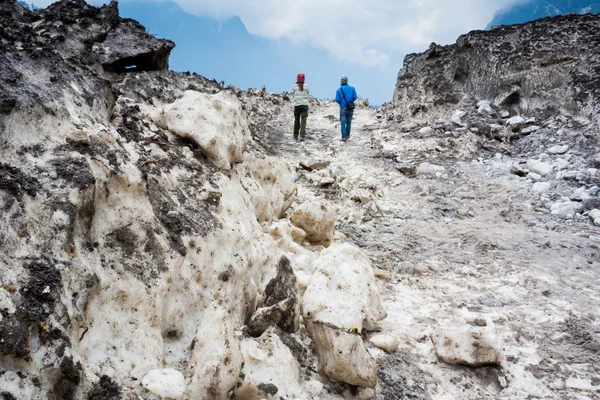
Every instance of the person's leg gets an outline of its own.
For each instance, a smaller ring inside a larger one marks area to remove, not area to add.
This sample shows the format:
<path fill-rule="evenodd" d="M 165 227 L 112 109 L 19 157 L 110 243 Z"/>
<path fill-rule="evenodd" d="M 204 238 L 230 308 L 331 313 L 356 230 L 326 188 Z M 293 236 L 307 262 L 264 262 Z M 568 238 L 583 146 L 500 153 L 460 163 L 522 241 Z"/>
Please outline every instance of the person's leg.
<path fill-rule="evenodd" d="M 301 115 L 301 121 L 300 136 L 303 138 L 307 137 L 306 136 L 306 128 L 308 113 L 308 106 L 302 106 Z"/>
<path fill-rule="evenodd" d="M 294 139 L 298 139 L 298 136 L 300 128 L 300 107 L 296 106 L 295 108 L 294 106 L 294 128 L 293 133 Z"/>
<path fill-rule="evenodd" d="M 347 111 L 347 117 L 346 115 L 347 123 L 347 136 L 349 139 L 351 132 L 351 127 L 353 115 L 354 110 L 349 110 L 351 111 Z"/>
<path fill-rule="evenodd" d="M 342 139 L 346 139 L 347 126 L 346 125 L 346 108 L 340 108 L 340 121 L 341 129 Z"/>

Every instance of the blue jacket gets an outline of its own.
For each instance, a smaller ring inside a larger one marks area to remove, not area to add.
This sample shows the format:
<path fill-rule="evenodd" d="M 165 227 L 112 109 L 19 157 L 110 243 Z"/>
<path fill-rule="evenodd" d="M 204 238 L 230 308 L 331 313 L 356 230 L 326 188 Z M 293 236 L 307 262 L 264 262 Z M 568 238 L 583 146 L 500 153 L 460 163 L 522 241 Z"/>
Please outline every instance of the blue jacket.
<path fill-rule="evenodd" d="M 358 97 L 355 88 L 352 86 L 346 84 L 341 86 L 337 89 L 336 94 L 335 100 L 340 106 L 340 108 L 346 108 L 346 102 L 342 94 L 342 90 L 343 90 L 346 100 L 349 102 L 355 101 Z"/>

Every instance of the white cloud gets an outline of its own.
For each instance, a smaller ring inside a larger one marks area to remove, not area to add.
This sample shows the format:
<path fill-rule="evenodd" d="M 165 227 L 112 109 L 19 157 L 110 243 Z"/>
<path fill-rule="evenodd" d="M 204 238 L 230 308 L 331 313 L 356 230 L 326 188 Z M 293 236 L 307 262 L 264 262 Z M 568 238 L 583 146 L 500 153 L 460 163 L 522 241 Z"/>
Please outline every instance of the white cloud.
<path fill-rule="evenodd" d="M 524 0 L 314 0 L 174 0 L 187 12 L 198 15 L 208 15 L 222 19 L 234 16 L 240 17 L 249 32 L 256 35 L 274 39 L 286 38 L 295 43 L 307 43 L 326 50 L 340 60 L 359 63 L 366 66 L 385 65 L 390 54 L 424 50 L 432 42 L 446 44 L 454 42 L 459 35 L 474 29 L 482 29 L 490 22 L 497 11 Z"/>
<path fill-rule="evenodd" d="M 366 66 L 386 65 L 391 54 L 425 50 L 431 42 L 446 44 L 454 42 L 459 35 L 474 29 L 482 29 L 489 23 L 496 12 L 511 5 L 529 0 L 314 0 L 173 0 L 189 13 L 197 15 L 206 15 L 221 19 L 238 16 L 251 34 L 273 39 L 287 39 L 298 44 L 306 43 L 325 50 L 340 60 L 357 63 Z M 36 5 L 45 6 L 52 0 L 36 0 Z"/>

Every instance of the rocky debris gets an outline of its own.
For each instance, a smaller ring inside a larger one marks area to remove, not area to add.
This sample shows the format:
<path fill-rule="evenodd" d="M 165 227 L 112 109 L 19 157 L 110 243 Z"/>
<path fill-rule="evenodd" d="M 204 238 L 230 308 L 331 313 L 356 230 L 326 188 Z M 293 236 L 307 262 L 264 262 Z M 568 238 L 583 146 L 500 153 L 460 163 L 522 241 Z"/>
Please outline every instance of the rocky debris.
<path fill-rule="evenodd" d="M 141 383 L 143 387 L 155 395 L 165 398 L 177 400 L 183 399 L 186 388 L 185 379 L 182 373 L 173 369 L 158 369 L 149 371 L 143 378 Z"/>
<path fill-rule="evenodd" d="M 248 331 L 251 336 L 258 337 L 262 335 L 270 326 L 277 326 L 287 333 L 292 333 L 297 331 L 299 327 L 300 309 L 297 278 L 292 268 L 289 260 L 283 255 L 278 264 L 277 271 L 277 276 L 268 283 L 265 290 L 264 307 L 258 309 L 254 314 L 248 324 Z"/>
<path fill-rule="evenodd" d="M 379 320 L 384 319 L 386 315 L 382 307 L 370 262 L 363 252 L 349 244 L 333 245 L 322 253 L 316 261 L 317 268 L 303 297 L 303 317 L 308 332 L 313 340 L 318 358 L 319 371 L 332 379 L 363 387 L 374 387 L 377 380 L 377 364 L 365 348 L 360 333 L 365 329 L 372 329 Z"/>
<path fill-rule="evenodd" d="M 483 116 L 490 112 L 486 102 L 480 102 L 478 108 L 475 99 L 489 99 L 490 108 L 497 107 L 503 110 L 502 117 L 506 118 L 507 112 L 536 111 L 565 108 L 593 119 L 598 113 L 599 95 L 596 71 L 600 65 L 600 52 L 596 51 L 594 56 L 589 56 L 591 49 L 600 49 L 600 37 L 596 34 L 600 29 L 600 17 L 596 15 L 568 15 L 528 22 L 522 25 L 504 26 L 485 31 L 474 31 L 459 37 L 455 45 L 443 46 L 434 44 L 424 53 L 407 55 L 399 74 L 391 107 L 402 118 L 420 118 L 430 116 L 433 121 L 465 101 L 474 103 L 476 110 L 481 109 Z M 517 131 L 522 125 L 531 123 L 520 117 L 516 117 L 507 124 Z M 493 75 L 488 74 L 490 70 L 496 71 Z"/>
<path fill-rule="evenodd" d="M 331 244 L 335 225 L 335 218 L 332 212 L 323 204 L 313 203 L 304 203 L 292 214 L 291 219 L 292 224 L 306 232 L 306 240 L 314 244 L 321 244 L 327 247 Z"/>
<path fill-rule="evenodd" d="M 504 343 L 501 337 L 496 331 L 492 323 L 488 321 L 484 326 L 477 326 L 466 325 L 462 327 L 437 327 L 436 332 L 431 335 L 431 339 L 436 349 L 436 352 L 440 360 L 449 364 L 459 364 L 474 367 L 478 367 L 492 365 L 499 365 L 502 363 L 504 351 Z"/>

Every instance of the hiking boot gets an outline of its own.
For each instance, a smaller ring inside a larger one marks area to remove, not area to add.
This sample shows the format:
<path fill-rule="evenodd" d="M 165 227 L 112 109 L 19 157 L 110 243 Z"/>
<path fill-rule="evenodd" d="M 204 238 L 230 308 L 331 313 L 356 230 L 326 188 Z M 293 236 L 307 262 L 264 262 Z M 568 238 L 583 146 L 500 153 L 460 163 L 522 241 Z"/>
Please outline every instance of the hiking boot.
<path fill-rule="evenodd" d="M 307 137 L 303 136 L 301 138 L 300 136 L 300 141 L 304 141 L 307 139 L 305 138 Z"/>
<path fill-rule="evenodd" d="M 298 136 L 294 136 L 294 140 L 298 141 L 299 140 Z"/>

